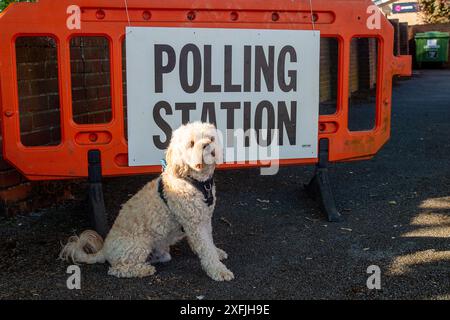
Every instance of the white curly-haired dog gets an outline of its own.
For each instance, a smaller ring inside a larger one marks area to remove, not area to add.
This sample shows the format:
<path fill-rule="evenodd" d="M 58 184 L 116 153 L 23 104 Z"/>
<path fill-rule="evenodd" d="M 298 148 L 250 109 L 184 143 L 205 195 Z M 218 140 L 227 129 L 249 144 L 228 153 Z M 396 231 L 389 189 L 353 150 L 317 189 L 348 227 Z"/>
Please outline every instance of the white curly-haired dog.
<path fill-rule="evenodd" d="M 213 241 L 211 220 L 216 201 L 213 178 L 216 162 L 222 162 L 222 152 L 216 128 L 210 123 L 193 122 L 182 126 L 174 131 L 166 154 L 167 166 L 160 177 L 148 183 L 135 195 L 123 205 L 115 222 L 104 242 L 99 234 L 91 230 L 84 231 L 79 237 L 75 236 L 71 237 L 60 253 L 60 259 L 71 260 L 75 263 L 110 263 L 108 274 L 120 277 L 143 277 L 152 275 L 156 271 L 152 263 L 170 261 L 171 257 L 169 251 L 171 246 L 186 236 L 190 246 L 200 259 L 202 267 L 211 278 L 217 281 L 228 281 L 233 279 L 235 275 L 220 261 L 227 258 L 227 253 L 216 247 Z"/>

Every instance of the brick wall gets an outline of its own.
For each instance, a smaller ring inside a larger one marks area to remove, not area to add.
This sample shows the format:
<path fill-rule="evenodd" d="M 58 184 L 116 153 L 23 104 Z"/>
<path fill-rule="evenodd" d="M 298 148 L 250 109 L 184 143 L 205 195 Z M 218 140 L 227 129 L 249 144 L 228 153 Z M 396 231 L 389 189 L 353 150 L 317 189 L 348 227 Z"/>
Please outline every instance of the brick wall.
<path fill-rule="evenodd" d="M 49 37 L 19 37 L 16 42 L 17 80 L 19 99 L 19 104 L 21 139 L 22 144 L 28 147 L 58 145 L 61 140 L 60 109 L 57 56 L 57 48 L 55 40 Z M 102 123 L 111 121 L 111 97 L 109 51 L 108 41 L 104 38 L 98 37 L 79 37 L 71 40 L 71 57 L 73 112 L 74 121 L 81 124 L 88 123 Z M 6 162 L 0 153 L 0 203 L 3 214 L 9 215 L 18 212 L 23 212 L 50 205 L 60 200 L 72 198 L 74 186 L 79 186 L 79 182 L 49 182 L 33 183 L 29 182 L 18 172 Z"/>
<path fill-rule="evenodd" d="M 334 38 L 322 38 L 320 44 L 320 114 L 332 114 L 336 112 L 337 85 L 338 73 L 338 40 Z"/>
<path fill-rule="evenodd" d="M 394 48 L 393 53 L 395 56 L 400 55 L 401 48 L 400 37 L 400 23 L 398 19 L 389 19 L 389 21 L 393 27 L 394 29 Z"/>
<path fill-rule="evenodd" d="M 371 92 L 376 88 L 377 70 L 377 57 L 378 43 L 375 38 L 354 38 L 351 43 L 350 50 L 350 59 L 349 82 L 349 92 L 350 96 L 360 96 Z"/>
<path fill-rule="evenodd" d="M 358 91 L 359 86 L 358 75 L 359 68 L 358 59 L 358 47 L 357 42 L 353 40 L 351 43 L 350 50 L 350 63 L 349 84 L 349 93 L 351 94 L 354 92 Z"/>
<path fill-rule="evenodd" d="M 400 54 L 403 55 L 409 55 L 409 47 L 408 28 L 408 23 L 401 23 L 399 24 L 399 28 L 400 36 L 399 34 L 400 50 Z"/>
<path fill-rule="evenodd" d="M 401 22 L 400 23 L 398 19 L 389 19 L 389 22 L 393 25 L 394 29 L 394 55 L 409 55 L 409 45 L 408 26 L 409 26 L 407 22 Z"/>
<path fill-rule="evenodd" d="M 73 118 L 75 122 L 81 124 L 104 123 L 110 122 L 112 118 L 111 101 L 110 67 L 109 50 L 109 43 L 107 39 L 103 37 L 76 37 L 71 39 L 70 45 L 71 61 L 72 98 Z"/>
<path fill-rule="evenodd" d="M 54 40 L 46 37 L 35 38 L 19 37 L 16 42 L 17 77 L 18 83 L 20 121 L 21 137 L 22 143 L 27 146 L 48 145 L 57 145 L 60 141 L 59 106 L 58 83 L 58 76 L 56 58 L 56 44 Z M 33 191 L 34 185 L 28 181 L 3 159 L 3 155 L 0 155 L 0 209 L 5 215 L 30 209 L 30 196 Z"/>
<path fill-rule="evenodd" d="M 369 50 L 369 57 L 368 62 L 369 66 L 368 70 L 369 76 L 369 90 L 372 90 L 376 88 L 377 81 L 378 55 L 378 40 L 374 39 L 369 39 L 369 44 L 368 42 Z"/>
<path fill-rule="evenodd" d="M 17 79 L 18 83 L 19 104 L 21 139 L 22 143 L 26 146 L 53 145 L 59 144 L 61 140 L 60 127 L 60 106 L 58 84 L 58 68 L 56 60 L 57 52 L 56 43 L 54 39 L 47 37 L 19 37 L 16 42 Z"/>
<path fill-rule="evenodd" d="M 3 159 L 2 155 L 0 155 L 0 213 L 7 214 L 13 212 L 20 211 L 27 205 L 23 202 L 28 198 L 32 187 L 30 183 L 26 181 L 19 172 L 18 172 Z"/>

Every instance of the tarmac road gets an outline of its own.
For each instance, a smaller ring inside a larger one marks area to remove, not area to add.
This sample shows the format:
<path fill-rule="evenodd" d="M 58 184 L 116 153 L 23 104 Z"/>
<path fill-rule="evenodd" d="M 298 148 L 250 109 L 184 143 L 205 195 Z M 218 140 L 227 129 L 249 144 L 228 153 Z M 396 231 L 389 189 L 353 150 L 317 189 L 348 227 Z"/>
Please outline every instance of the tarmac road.
<path fill-rule="evenodd" d="M 218 172 L 216 179 L 219 197 L 214 219 L 214 234 L 217 245 L 230 253 L 226 265 L 234 272 L 236 280 L 225 283 L 214 282 L 202 271 L 198 260 L 183 241 L 172 249 L 173 261 L 158 266 L 156 276 L 142 279 L 117 279 L 107 275 L 107 265 L 81 265 L 82 277 L 81 290 L 67 290 L 66 285 L 66 264 L 56 259 L 60 248 L 60 241 L 87 228 L 85 201 L 75 200 L 64 206 L 13 218 L 0 218 L 0 299 L 82 299 L 241 299 L 450 299 L 450 70 L 422 70 L 410 80 L 399 82 L 394 89 L 392 128 L 391 139 L 375 158 L 369 161 L 334 165 L 329 171 L 338 207 L 345 217 L 343 223 L 328 223 L 301 187 L 312 177 L 313 167 L 296 167 L 282 168 L 277 176 L 261 176 L 258 169 Z M 120 205 L 152 177 L 111 178 L 105 181 L 105 195 L 108 211 L 117 214 Z M 381 290 L 370 290 L 366 287 L 367 267 L 375 264 L 381 268 Z"/>

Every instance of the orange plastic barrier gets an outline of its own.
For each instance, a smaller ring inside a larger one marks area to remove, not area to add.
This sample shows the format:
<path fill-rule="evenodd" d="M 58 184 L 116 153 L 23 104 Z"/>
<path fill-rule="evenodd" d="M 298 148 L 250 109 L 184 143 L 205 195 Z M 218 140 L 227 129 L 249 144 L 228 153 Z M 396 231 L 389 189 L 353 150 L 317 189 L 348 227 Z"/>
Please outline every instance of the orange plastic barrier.
<path fill-rule="evenodd" d="M 32 180 L 61 179 L 88 176 L 88 151 L 94 149 L 100 150 L 103 176 L 112 176 L 161 172 L 160 166 L 132 167 L 127 166 L 127 143 L 124 137 L 122 71 L 122 45 L 125 35 L 125 27 L 131 24 L 135 26 L 233 28 L 307 30 L 314 29 L 321 31 L 321 37 L 336 37 L 339 42 L 339 62 L 337 112 L 332 115 L 320 116 L 319 139 L 329 139 L 329 161 L 347 161 L 371 158 L 390 137 L 392 76 L 411 74 L 411 56 L 393 56 L 393 29 L 387 19 L 381 16 L 381 28 L 370 30 L 366 25 L 369 15 L 368 8 L 374 4 L 369 0 L 313 0 L 312 12 L 309 1 L 271 0 L 200 0 L 196 1 L 174 0 L 128 0 L 128 11 L 125 7 L 125 0 L 40 0 L 36 3 L 16 3 L 0 14 L 0 101 L 3 136 L 3 156 L 28 178 Z M 61 106 L 61 142 L 58 146 L 26 147 L 21 144 L 20 134 L 15 42 L 18 36 L 51 36 L 56 40 L 58 57 L 59 91 Z M 72 116 L 70 53 L 69 42 L 73 36 L 105 36 L 110 42 L 110 56 L 112 99 L 112 121 L 105 124 L 81 125 L 74 122 Z M 349 74 L 350 64 L 350 44 L 353 37 L 375 37 L 379 40 L 376 117 L 375 128 L 369 131 L 353 132 L 348 130 Z M 81 8 L 81 30 L 69 30 L 66 26 L 67 8 L 75 4 Z M 281 160 L 281 165 L 318 163 L 318 159 Z M 231 168 L 246 166 L 242 164 L 229 164 L 222 167 Z M 89 139 L 96 135 L 100 139 Z"/>

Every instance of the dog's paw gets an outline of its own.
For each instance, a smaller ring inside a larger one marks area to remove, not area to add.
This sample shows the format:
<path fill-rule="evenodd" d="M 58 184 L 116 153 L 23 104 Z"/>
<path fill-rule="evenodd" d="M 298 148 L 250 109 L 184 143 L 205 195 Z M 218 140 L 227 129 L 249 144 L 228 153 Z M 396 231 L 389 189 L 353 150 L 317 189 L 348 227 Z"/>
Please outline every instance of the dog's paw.
<path fill-rule="evenodd" d="M 154 250 L 150 255 L 148 259 L 148 260 L 150 264 L 161 263 L 165 263 L 171 261 L 171 256 L 169 252 L 165 251 L 158 250 Z"/>
<path fill-rule="evenodd" d="M 208 274 L 213 280 L 218 281 L 230 281 L 234 279 L 234 274 L 228 269 L 224 266 L 222 267 L 224 268 L 219 268 L 212 271 L 213 272 L 208 272 Z"/>
<path fill-rule="evenodd" d="M 217 253 L 219 257 L 219 260 L 224 260 L 228 258 L 228 254 L 223 250 L 219 248 L 215 248 L 217 249 Z"/>
<path fill-rule="evenodd" d="M 156 268 L 153 266 L 149 264 L 142 264 L 142 266 L 136 270 L 136 277 L 142 278 L 145 277 L 150 276 L 156 273 Z"/>

